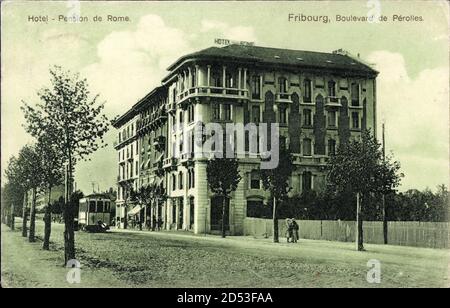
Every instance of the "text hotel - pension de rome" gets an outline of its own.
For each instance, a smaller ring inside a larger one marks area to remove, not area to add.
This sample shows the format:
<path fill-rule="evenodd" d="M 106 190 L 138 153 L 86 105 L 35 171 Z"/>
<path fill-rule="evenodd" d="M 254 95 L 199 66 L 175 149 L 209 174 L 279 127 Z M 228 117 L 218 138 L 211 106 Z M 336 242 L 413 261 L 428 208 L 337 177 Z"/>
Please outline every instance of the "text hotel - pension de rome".
<path fill-rule="evenodd" d="M 235 44 L 223 47 L 212 47 L 181 57 L 168 68 L 169 73 L 162 81 L 162 85 L 154 89 L 114 122 L 114 126 L 118 129 L 118 139 L 115 144 L 118 155 L 118 194 L 116 216 L 116 226 L 123 228 L 125 215 L 131 219 L 138 216 L 141 222 L 162 223 L 161 228 L 168 230 L 190 230 L 196 233 L 210 233 L 220 230 L 221 212 L 221 201 L 208 190 L 205 158 L 192 157 L 183 142 L 183 134 L 193 129 L 196 123 L 264 123 L 279 123 L 279 143 L 289 148 L 294 157 L 295 169 L 290 180 L 291 194 L 298 194 L 306 190 L 321 190 L 324 186 L 325 176 L 324 167 L 330 154 L 334 152 L 339 144 L 360 136 L 361 130 L 369 128 L 376 133 L 376 71 L 366 64 L 342 50 L 326 53 L 261 47 Z M 229 235 L 241 235 L 247 211 L 262 206 L 268 199 L 268 193 L 263 190 L 259 172 L 260 158 L 255 156 L 239 160 L 241 180 L 236 191 L 232 193 L 227 211 Z M 162 187 L 168 197 L 143 207 L 130 201 L 130 190 L 148 185 Z"/>

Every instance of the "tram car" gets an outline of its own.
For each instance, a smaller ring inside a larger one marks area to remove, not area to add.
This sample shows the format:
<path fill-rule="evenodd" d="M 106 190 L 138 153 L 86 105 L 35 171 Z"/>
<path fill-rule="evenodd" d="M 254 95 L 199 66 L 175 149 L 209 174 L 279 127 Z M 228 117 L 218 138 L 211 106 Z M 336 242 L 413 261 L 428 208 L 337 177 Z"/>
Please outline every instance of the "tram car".
<path fill-rule="evenodd" d="M 103 232 L 108 231 L 111 220 L 111 202 L 110 198 L 106 195 L 102 194 L 91 194 L 79 200 L 78 227 L 78 229 L 83 231 L 94 232 Z"/>

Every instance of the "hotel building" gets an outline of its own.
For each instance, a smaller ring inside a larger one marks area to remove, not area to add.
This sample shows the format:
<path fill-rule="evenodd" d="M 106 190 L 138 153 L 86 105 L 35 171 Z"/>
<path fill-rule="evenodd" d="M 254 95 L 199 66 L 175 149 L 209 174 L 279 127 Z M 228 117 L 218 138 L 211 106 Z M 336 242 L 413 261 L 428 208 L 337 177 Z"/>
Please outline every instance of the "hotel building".
<path fill-rule="evenodd" d="M 191 157 L 190 153 L 193 148 L 181 140 L 193 140 L 191 133 L 197 123 L 256 123 L 279 123 L 279 143 L 290 149 L 293 154 L 295 167 L 290 180 L 291 194 L 299 194 L 307 190 L 320 190 L 324 187 L 326 175 L 324 169 L 330 154 L 334 153 L 338 145 L 360 136 L 362 129 L 371 129 L 376 135 L 376 79 L 378 72 L 360 60 L 341 50 L 328 53 L 270 48 L 244 45 L 230 45 L 225 47 L 213 47 L 183 56 L 170 66 L 161 86 L 153 90 L 114 123 L 119 133 L 115 147 L 118 152 L 118 208 L 126 202 L 127 193 L 132 186 L 135 190 L 141 185 L 156 185 L 165 189 L 167 198 L 145 208 L 129 205 L 129 214 L 139 214 L 141 218 L 160 217 L 164 228 L 170 230 L 191 230 L 195 233 L 212 233 L 220 230 L 221 200 L 213 195 L 208 188 L 206 169 L 207 158 Z M 243 233 L 243 222 L 249 211 L 255 211 L 267 201 L 268 193 L 263 190 L 259 170 L 260 160 L 259 156 L 238 159 L 242 178 L 236 191 L 232 193 L 226 213 L 226 223 L 230 234 L 238 235 Z M 125 211 L 118 211 L 119 215 L 125 215 Z M 249 150 L 247 140 L 245 150 Z"/>

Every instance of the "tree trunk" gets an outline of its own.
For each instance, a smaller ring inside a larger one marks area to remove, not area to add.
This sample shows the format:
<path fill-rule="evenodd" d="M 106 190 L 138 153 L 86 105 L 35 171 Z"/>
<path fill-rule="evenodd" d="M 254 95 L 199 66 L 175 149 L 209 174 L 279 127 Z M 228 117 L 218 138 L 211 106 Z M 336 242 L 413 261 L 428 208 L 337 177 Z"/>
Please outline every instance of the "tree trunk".
<path fill-rule="evenodd" d="M 388 223 L 386 209 L 385 195 L 383 194 L 382 198 L 383 206 L 383 228 L 384 244 L 388 244 Z"/>
<path fill-rule="evenodd" d="M 64 235 L 65 257 L 65 265 L 70 260 L 75 259 L 75 250 L 74 227 L 74 222 L 73 211 L 71 202 L 72 186 L 72 158 L 71 153 L 69 148 L 68 165 L 66 171 L 66 180 L 65 203 L 64 217 L 65 227 Z"/>
<path fill-rule="evenodd" d="M 51 232 L 51 186 L 49 186 L 48 203 L 48 204 L 45 211 L 44 218 L 44 225 L 45 223 L 44 230 L 44 236 L 43 249 L 45 250 L 49 250 L 49 244 Z"/>
<path fill-rule="evenodd" d="M 23 213 L 22 220 L 23 218 L 22 225 L 22 235 L 23 237 L 27 237 L 27 202 L 28 194 L 27 190 L 24 194 L 23 205 Z"/>
<path fill-rule="evenodd" d="M 274 243 L 278 243 L 279 241 L 279 231 L 277 215 L 277 201 L 275 197 L 273 197 L 273 241 Z"/>
<path fill-rule="evenodd" d="M 15 229 L 15 220 L 14 207 L 14 203 L 12 203 L 11 205 L 11 209 L 10 220 L 9 218 L 10 222 L 10 224 L 9 222 L 10 226 L 11 230 L 14 231 Z"/>
<path fill-rule="evenodd" d="M 32 190 L 32 200 L 30 212 L 30 221 L 29 238 L 29 242 L 35 242 L 35 230 L 36 204 L 36 196 L 37 190 L 38 189 L 34 188 Z"/>
<path fill-rule="evenodd" d="M 221 228 L 222 232 L 222 238 L 224 238 L 226 237 L 225 222 L 226 204 L 226 200 L 227 202 L 226 196 L 223 196 L 222 213 L 222 224 Z"/>
<path fill-rule="evenodd" d="M 361 215 L 360 193 L 357 193 L 356 197 L 357 199 L 357 205 L 356 218 L 357 222 L 356 235 L 356 242 L 357 250 L 360 251 L 364 251 L 363 240 L 363 221 Z"/>
<path fill-rule="evenodd" d="M 127 229 L 128 225 L 128 214 L 127 203 L 125 200 L 124 207 L 124 221 L 123 228 L 126 229 Z"/>

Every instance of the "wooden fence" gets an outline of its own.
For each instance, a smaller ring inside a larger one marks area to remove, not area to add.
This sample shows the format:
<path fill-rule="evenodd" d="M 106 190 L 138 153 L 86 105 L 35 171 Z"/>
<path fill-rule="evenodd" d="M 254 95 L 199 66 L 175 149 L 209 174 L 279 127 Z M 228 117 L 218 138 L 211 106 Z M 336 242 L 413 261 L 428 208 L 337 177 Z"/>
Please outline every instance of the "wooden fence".
<path fill-rule="evenodd" d="M 448 248 L 450 235 L 449 232 L 449 223 L 445 222 L 396 222 L 388 222 L 388 238 L 389 244 L 394 245 L 436 248 Z M 338 241 L 349 242 L 355 241 L 355 221 L 336 221 L 314 220 L 297 220 L 300 227 L 300 238 L 308 239 Z M 257 237 L 272 236 L 272 229 L 273 225 L 272 220 L 268 219 L 252 218 L 245 218 L 244 223 L 244 235 L 248 235 Z M 383 244 L 383 223 L 380 221 L 365 221 L 363 224 L 363 230 L 364 240 L 366 243 Z M 279 220 L 280 237 L 284 237 L 286 233 L 286 225 L 284 220 Z"/>

